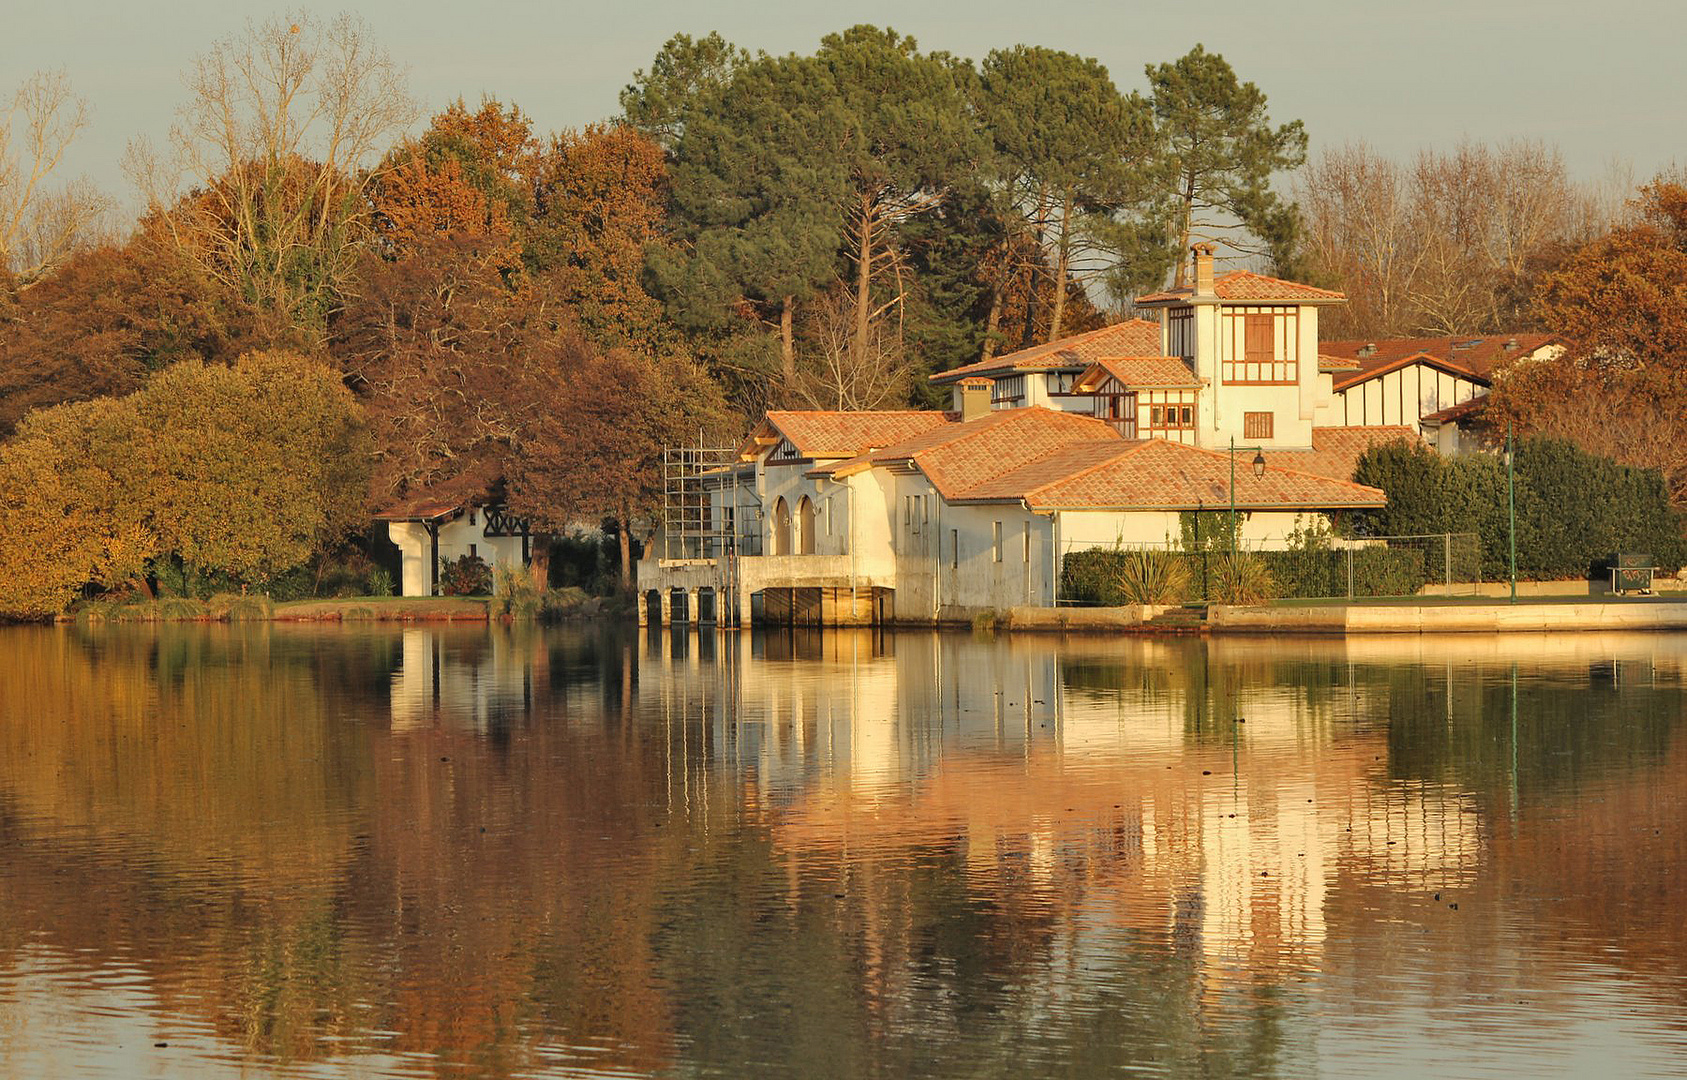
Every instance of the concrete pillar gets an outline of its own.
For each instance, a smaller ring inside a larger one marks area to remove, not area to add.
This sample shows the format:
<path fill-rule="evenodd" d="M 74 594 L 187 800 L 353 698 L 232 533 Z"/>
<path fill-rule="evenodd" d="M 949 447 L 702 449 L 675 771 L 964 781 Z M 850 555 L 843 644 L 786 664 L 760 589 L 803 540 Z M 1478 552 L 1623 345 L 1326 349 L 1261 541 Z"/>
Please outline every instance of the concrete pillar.
<path fill-rule="evenodd" d="M 746 588 L 740 586 L 734 590 L 733 601 L 735 610 L 734 615 L 734 624 L 741 629 L 749 629 L 752 625 L 751 592 Z"/>
<path fill-rule="evenodd" d="M 660 590 L 658 594 L 660 607 L 660 621 L 663 626 L 671 625 L 672 617 L 671 590 Z"/>
<path fill-rule="evenodd" d="M 637 624 L 641 627 L 647 626 L 649 622 L 649 595 L 647 589 L 636 594 L 636 606 Z"/>
<path fill-rule="evenodd" d="M 700 626 L 698 602 L 698 590 L 694 588 L 685 591 L 686 603 L 686 621 L 693 626 Z"/>

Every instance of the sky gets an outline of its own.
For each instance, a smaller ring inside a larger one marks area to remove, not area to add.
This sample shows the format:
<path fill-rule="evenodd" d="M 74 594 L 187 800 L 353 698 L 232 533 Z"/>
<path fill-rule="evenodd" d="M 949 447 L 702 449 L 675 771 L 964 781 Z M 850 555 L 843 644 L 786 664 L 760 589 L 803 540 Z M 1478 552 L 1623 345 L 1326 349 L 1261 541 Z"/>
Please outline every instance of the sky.
<path fill-rule="evenodd" d="M 543 131 L 574 127 L 615 114 L 618 92 L 672 34 L 717 31 L 741 46 L 775 53 L 812 51 L 821 35 L 863 21 L 913 34 L 923 48 L 979 58 L 995 47 L 1035 44 L 1096 56 L 1124 90 L 1145 88 L 1144 65 L 1174 60 L 1198 43 L 1227 57 L 1240 76 L 1267 92 L 1274 121 L 1303 120 L 1313 148 L 1362 139 L 1393 157 L 1474 140 L 1539 139 L 1559 147 L 1573 176 L 1596 181 L 1622 163 L 1641 181 L 1687 156 L 1687 65 L 1677 55 L 1687 35 L 1687 3 L 1682 0 L 1312 0 L 1171 2 L 1042 0 L 858 0 L 854 3 L 641 0 L 455 3 L 438 0 L 353 0 L 303 6 L 321 17 L 348 11 L 364 19 L 408 75 L 425 116 L 461 96 L 473 104 L 486 94 L 519 104 Z M 0 91 L 6 94 L 36 69 L 63 68 L 92 109 L 92 123 L 66 158 L 64 176 L 86 175 L 127 202 L 132 196 L 119 166 L 125 146 L 136 135 L 162 142 L 185 95 L 182 73 L 213 42 L 290 8 L 232 0 L 6 0 L 0 22 Z"/>

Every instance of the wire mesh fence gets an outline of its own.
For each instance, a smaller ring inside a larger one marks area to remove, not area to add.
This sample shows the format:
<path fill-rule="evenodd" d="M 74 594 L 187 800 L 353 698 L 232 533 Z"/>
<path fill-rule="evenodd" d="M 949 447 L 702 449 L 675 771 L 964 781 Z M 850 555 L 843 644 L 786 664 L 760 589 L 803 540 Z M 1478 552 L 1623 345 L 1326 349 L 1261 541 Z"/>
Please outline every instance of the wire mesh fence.
<path fill-rule="evenodd" d="M 1478 533 L 1448 533 L 1352 538 L 1321 536 L 1290 543 L 1257 541 L 1104 545 L 1078 542 L 1063 544 L 1057 604 L 1104 606 L 1128 604 L 1168 605 L 1193 602 L 1248 603 L 1272 599 L 1356 599 L 1441 595 L 1476 595 L 1482 582 L 1482 551 Z"/>

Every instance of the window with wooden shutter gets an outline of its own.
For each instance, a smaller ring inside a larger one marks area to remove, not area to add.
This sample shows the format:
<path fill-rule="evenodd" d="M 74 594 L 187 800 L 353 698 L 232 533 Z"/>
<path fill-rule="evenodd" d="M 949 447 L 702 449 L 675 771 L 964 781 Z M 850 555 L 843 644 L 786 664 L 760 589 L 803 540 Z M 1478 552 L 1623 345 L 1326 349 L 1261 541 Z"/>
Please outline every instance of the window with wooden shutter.
<path fill-rule="evenodd" d="M 1221 339 L 1222 379 L 1225 383 L 1282 385 L 1298 382 L 1298 365 L 1297 361 L 1299 322 L 1298 308 L 1265 308 L 1225 309 Z"/>
<path fill-rule="evenodd" d="M 1256 439 L 1273 439 L 1274 425 L 1274 414 L 1270 412 L 1244 412 L 1243 417 L 1243 433 L 1245 438 Z"/>

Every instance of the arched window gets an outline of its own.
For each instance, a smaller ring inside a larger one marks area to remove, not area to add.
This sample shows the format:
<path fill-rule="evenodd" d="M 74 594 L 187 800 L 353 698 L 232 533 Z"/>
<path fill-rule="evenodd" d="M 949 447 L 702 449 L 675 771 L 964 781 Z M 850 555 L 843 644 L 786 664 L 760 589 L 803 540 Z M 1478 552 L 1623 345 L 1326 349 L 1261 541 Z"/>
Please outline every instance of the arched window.
<path fill-rule="evenodd" d="M 799 502 L 796 521 L 796 553 L 810 555 L 815 554 L 815 534 L 816 514 L 815 507 L 808 496 L 804 495 Z"/>
<path fill-rule="evenodd" d="M 770 545 L 773 555 L 787 555 L 791 553 L 791 518 L 790 507 L 782 496 L 777 499 L 773 509 L 772 524 L 772 533 Z"/>

